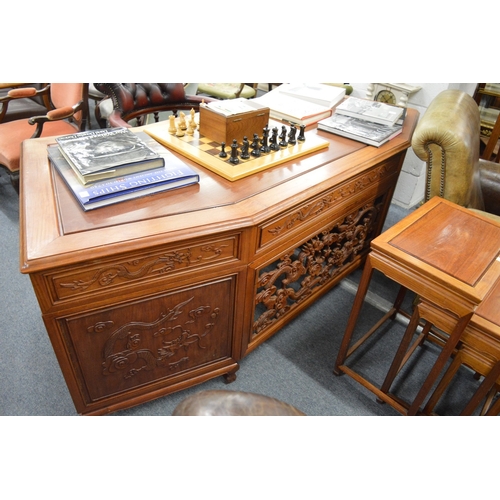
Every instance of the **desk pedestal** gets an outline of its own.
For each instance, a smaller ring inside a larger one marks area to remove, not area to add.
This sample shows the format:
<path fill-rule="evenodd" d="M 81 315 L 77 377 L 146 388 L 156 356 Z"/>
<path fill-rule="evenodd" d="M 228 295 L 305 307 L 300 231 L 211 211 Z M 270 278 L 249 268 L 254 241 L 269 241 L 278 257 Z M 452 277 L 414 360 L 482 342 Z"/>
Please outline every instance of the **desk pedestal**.
<path fill-rule="evenodd" d="M 416 121 L 416 112 L 410 112 L 402 135 L 378 149 L 328 134 L 322 134 L 330 143 L 329 149 L 232 183 L 186 159 L 200 174 L 201 184 L 84 213 L 51 170 L 45 152 L 49 139 L 27 141 L 23 148 L 21 207 L 21 249 L 22 271 L 30 274 L 48 333 L 78 413 L 101 414 L 132 406 L 200 383 L 220 375 L 234 381 L 239 361 L 364 261 L 371 240 L 380 233 Z"/>

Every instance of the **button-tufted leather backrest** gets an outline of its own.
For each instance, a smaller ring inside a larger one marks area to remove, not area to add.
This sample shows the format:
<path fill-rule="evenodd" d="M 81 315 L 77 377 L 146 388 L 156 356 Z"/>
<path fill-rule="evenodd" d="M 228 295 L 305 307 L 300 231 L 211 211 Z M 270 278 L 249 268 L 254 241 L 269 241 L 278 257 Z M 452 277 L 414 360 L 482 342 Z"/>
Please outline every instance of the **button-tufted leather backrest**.
<path fill-rule="evenodd" d="M 94 83 L 95 88 L 107 95 L 112 99 L 114 112 L 109 120 L 112 126 L 126 126 L 126 122 L 143 115 L 165 111 L 171 111 L 175 112 L 182 109 L 187 110 L 193 108 L 198 111 L 200 103 L 204 100 L 208 102 L 213 99 L 197 96 L 186 96 L 183 83 Z"/>

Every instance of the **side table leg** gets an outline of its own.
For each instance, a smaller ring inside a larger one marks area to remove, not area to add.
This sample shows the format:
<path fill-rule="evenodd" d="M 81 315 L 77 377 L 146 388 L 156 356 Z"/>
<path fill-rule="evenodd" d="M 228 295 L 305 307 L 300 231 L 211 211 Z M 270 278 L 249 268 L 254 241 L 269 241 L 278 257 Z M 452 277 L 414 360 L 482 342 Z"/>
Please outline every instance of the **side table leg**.
<path fill-rule="evenodd" d="M 335 375 L 340 375 L 339 366 L 345 362 L 346 356 L 357 320 L 365 299 L 374 269 L 371 263 L 370 254 L 368 254 L 362 275 L 354 301 L 353 305 L 347 325 L 337 357 L 333 371 Z"/>
<path fill-rule="evenodd" d="M 472 312 L 462 317 L 458 321 L 438 357 L 417 395 L 411 405 L 408 411 L 408 415 L 416 415 L 417 411 L 434 384 L 443 368 L 453 352 L 473 313 Z"/>
<path fill-rule="evenodd" d="M 394 357 L 380 390 L 386 394 L 389 392 L 391 385 L 399 371 L 405 355 L 408 350 L 411 340 L 419 324 L 420 318 L 418 311 L 418 308 L 415 308 L 411 317 L 409 324 L 408 324 L 397 351 Z"/>

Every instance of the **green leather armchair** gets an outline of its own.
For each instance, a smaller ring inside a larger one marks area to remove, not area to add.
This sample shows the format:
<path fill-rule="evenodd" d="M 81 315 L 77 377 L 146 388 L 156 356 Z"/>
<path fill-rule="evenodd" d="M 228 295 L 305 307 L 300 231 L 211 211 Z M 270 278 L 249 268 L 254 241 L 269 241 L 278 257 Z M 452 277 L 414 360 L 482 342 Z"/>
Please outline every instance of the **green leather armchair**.
<path fill-rule="evenodd" d="M 412 139 L 412 148 L 416 155 L 427 163 L 425 201 L 435 196 L 440 196 L 464 207 L 478 211 L 500 222 L 500 168 L 498 163 L 480 159 L 480 119 L 478 106 L 471 96 L 459 90 L 450 89 L 442 92 L 433 100 L 417 126 Z"/>

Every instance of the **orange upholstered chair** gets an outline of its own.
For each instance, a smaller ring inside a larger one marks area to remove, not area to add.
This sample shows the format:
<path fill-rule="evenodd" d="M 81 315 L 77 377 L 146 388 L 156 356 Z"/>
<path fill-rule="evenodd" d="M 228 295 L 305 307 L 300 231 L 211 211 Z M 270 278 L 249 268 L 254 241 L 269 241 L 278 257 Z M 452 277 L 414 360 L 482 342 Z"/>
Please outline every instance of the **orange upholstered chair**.
<path fill-rule="evenodd" d="M 17 191 L 19 187 L 19 178 L 21 143 L 25 140 L 31 138 L 62 135 L 74 133 L 85 129 L 88 112 L 88 102 L 87 98 L 88 84 L 82 83 L 52 83 L 40 90 L 33 88 L 19 88 L 11 90 L 6 96 L 2 97 L 2 101 L 27 98 L 37 95 L 42 96 L 48 96 L 51 106 L 44 115 L 36 116 L 27 119 L 10 121 L 5 123 L 0 123 L 0 165 L 10 174 L 12 184 Z"/>

